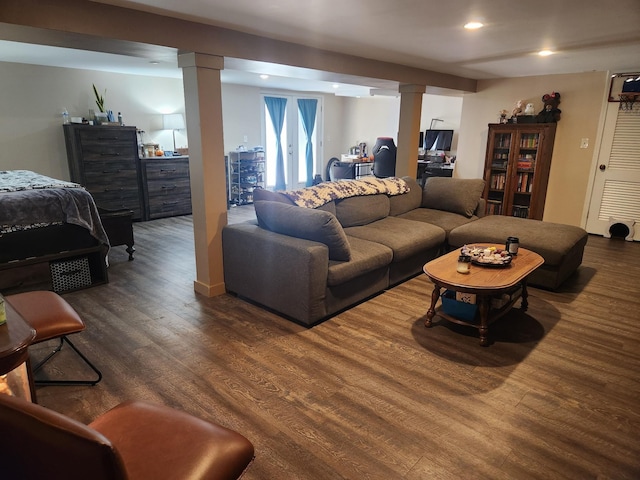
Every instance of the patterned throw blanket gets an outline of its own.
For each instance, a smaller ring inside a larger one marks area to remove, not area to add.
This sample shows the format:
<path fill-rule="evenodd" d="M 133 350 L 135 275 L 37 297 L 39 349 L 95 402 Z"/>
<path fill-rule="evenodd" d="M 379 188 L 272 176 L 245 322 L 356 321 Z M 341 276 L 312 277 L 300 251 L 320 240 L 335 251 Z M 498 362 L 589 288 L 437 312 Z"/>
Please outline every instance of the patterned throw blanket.
<path fill-rule="evenodd" d="M 100 219 L 98 211 L 92 196 L 79 184 L 56 179 L 25 170 L 0 171 L 0 236 L 14 232 L 67 223 L 77 225 L 86 229 L 103 244 L 108 245 L 109 241 Z"/>
<path fill-rule="evenodd" d="M 409 192 L 409 187 L 405 181 L 397 177 L 381 178 L 370 177 L 356 180 L 341 180 L 329 182 L 325 182 L 314 186 L 292 191 L 285 191 L 281 193 L 289 198 L 298 206 L 310 208 L 316 208 L 321 206 L 334 200 L 356 196 L 381 194 L 394 195 L 399 195 Z"/>
<path fill-rule="evenodd" d="M 80 184 L 60 180 L 49 177 L 26 170 L 13 170 L 11 171 L 0 171 L 0 192 L 12 192 L 35 189 L 60 188 L 82 188 Z"/>

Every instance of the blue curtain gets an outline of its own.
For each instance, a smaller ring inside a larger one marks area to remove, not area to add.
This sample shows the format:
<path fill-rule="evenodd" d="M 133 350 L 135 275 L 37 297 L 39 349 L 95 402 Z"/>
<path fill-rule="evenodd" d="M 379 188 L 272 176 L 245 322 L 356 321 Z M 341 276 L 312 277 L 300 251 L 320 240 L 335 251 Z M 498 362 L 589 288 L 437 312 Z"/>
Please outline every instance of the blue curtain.
<path fill-rule="evenodd" d="M 313 182 L 313 150 L 312 137 L 315 124 L 317 105 L 317 99 L 298 99 L 297 101 L 306 137 L 306 187 L 312 186 Z"/>
<path fill-rule="evenodd" d="M 284 161 L 281 140 L 281 136 L 284 120 L 287 100 L 286 98 L 270 97 L 265 97 L 265 103 L 267 107 L 275 133 L 276 137 L 277 156 L 276 157 L 276 169 L 275 190 L 286 190 L 286 184 L 284 168 Z"/>

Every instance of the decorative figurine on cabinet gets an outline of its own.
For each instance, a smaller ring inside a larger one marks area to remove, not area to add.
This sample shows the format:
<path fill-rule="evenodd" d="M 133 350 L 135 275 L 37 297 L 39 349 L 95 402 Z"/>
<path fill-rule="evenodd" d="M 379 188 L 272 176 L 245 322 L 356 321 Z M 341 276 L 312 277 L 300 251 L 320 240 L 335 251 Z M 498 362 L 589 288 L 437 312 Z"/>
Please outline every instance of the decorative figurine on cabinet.
<path fill-rule="evenodd" d="M 530 116 L 534 116 L 535 114 L 534 104 L 532 103 L 528 103 L 525 108 L 524 113 L 525 115 Z"/>
<path fill-rule="evenodd" d="M 522 115 L 523 109 L 523 102 L 522 100 L 518 100 L 515 105 L 515 107 L 512 112 L 512 117 L 516 117 Z"/>
<path fill-rule="evenodd" d="M 538 113 L 536 117 L 537 123 L 557 123 L 560 119 L 561 110 L 558 107 L 560 100 L 560 93 L 556 92 L 552 92 L 551 94 L 547 94 L 543 95 L 542 100 L 544 103 L 544 107 L 542 111 Z"/>

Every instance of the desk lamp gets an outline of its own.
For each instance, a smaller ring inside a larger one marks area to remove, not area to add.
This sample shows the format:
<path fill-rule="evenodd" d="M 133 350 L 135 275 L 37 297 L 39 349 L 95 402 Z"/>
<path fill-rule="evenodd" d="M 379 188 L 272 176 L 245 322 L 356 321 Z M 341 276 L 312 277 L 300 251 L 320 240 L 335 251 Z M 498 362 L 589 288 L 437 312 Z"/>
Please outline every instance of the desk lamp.
<path fill-rule="evenodd" d="M 185 128 L 185 124 L 183 115 L 179 113 L 174 114 L 169 114 L 163 115 L 163 128 L 166 130 L 172 130 L 173 136 L 173 151 L 176 152 L 175 135 L 175 131 L 180 130 Z"/>

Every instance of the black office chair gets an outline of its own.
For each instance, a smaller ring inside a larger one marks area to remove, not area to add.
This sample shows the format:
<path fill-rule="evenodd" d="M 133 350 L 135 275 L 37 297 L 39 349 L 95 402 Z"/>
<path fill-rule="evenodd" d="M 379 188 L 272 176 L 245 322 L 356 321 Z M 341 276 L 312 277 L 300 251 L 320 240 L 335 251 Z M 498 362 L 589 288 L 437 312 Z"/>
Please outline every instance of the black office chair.
<path fill-rule="evenodd" d="M 332 181 L 344 179 L 355 179 L 355 167 L 353 163 L 347 162 L 341 162 L 338 158 L 334 157 L 329 160 L 327 166 L 327 170 L 326 175 L 328 180 Z"/>
<path fill-rule="evenodd" d="M 388 137 L 379 137 L 372 151 L 374 155 L 373 170 L 374 177 L 383 178 L 395 176 L 396 160 L 396 147 L 392 138 Z"/>

